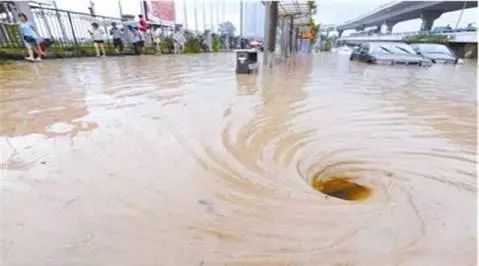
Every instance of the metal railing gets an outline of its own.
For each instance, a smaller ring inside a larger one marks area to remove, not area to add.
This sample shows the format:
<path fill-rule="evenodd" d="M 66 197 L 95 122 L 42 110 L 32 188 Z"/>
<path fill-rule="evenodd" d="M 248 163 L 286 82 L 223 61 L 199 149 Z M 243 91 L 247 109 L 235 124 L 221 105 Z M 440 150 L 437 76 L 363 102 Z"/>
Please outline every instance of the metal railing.
<path fill-rule="evenodd" d="M 15 17 L 15 7 L 13 2 L 0 1 L 0 47 L 16 47 L 22 45 L 15 22 L 16 22 Z"/>
<path fill-rule="evenodd" d="M 44 38 L 49 38 L 61 45 L 69 46 L 90 43 L 91 41 L 91 37 L 88 31 L 91 27 L 91 23 L 96 22 L 103 28 L 108 39 L 108 31 L 112 22 L 116 22 L 117 24 L 121 24 L 121 19 L 112 17 L 102 16 L 91 16 L 90 14 L 70 11 L 39 7 L 30 7 L 33 14 L 33 19 L 37 27 L 39 34 Z"/>
<path fill-rule="evenodd" d="M 91 23 L 95 22 L 99 24 L 103 29 L 107 38 L 107 43 L 112 39 L 108 33 L 112 22 L 115 22 L 121 26 L 121 19 L 112 17 L 102 16 L 92 16 L 88 13 L 84 13 L 44 7 L 31 6 L 30 9 L 32 13 L 33 17 L 29 19 L 35 26 L 41 37 L 50 39 L 54 42 L 54 46 L 61 47 L 68 47 L 73 51 L 77 50 L 82 46 L 91 44 L 91 34 L 88 32 L 91 27 Z M 18 30 L 18 19 L 12 14 L 15 14 L 13 4 L 9 2 L 0 2 L 0 48 L 15 48 L 24 46 L 23 40 L 21 40 Z"/>

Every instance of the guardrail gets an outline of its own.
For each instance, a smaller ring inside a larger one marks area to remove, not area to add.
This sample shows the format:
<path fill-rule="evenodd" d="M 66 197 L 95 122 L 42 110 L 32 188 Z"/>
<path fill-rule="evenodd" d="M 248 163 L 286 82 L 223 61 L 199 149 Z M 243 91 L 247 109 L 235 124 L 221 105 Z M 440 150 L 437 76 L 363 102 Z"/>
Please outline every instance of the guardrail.
<path fill-rule="evenodd" d="M 70 45 L 91 42 L 91 37 L 88 31 L 91 27 L 91 23 L 96 22 L 103 28 L 108 38 L 108 29 L 112 22 L 120 24 L 122 19 L 104 16 L 91 16 L 90 14 L 63 10 L 35 7 L 30 7 L 33 14 L 34 20 L 40 35 L 44 38 L 50 38 L 63 45 Z"/>
<path fill-rule="evenodd" d="M 35 25 L 38 32 L 42 38 L 48 38 L 54 40 L 55 45 L 74 47 L 91 42 L 91 37 L 88 31 L 91 27 L 91 23 L 95 22 L 104 28 L 107 37 L 107 41 L 111 40 L 108 31 L 112 22 L 116 22 L 121 25 L 121 19 L 112 17 L 102 16 L 91 16 L 91 14 L 50 8 L 31 6 L 31 11 L 34 18 L 29 18 Z M 23 42 L 20 38 L 15 17 L 12 17 L 7 20 L 0 21 L 0 47 L 23 47 Z"/>

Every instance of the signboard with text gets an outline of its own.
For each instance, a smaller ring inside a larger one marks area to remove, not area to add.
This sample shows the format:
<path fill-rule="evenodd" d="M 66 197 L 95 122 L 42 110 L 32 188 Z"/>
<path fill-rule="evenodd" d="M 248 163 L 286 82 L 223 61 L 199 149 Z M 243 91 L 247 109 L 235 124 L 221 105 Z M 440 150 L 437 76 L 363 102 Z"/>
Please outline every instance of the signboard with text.
<path fill-rule="evenodd" d="M 169 25 L 173 26 L 175 22 L 175 5 L 174 1 L 158 1 L 152 0 L 154 1 L 146 1 L 147 5 L 147 16 L 148 20 L 154 22 L 159 23 L 165 25 Z"/>

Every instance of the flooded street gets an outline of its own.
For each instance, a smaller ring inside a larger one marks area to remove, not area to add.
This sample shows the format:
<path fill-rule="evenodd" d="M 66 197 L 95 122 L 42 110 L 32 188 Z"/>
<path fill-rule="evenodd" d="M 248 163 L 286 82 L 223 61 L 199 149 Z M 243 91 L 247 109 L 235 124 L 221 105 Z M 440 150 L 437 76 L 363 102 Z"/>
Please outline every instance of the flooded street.
<path fill-rule="evenodd" d="M 273 69 L 264 69 L 256 75 L 234 75 L 234 54 L 217 54 L 68 59 L 0 66 L 1 265 L 339 265 L 476 265 L 476 95 L 477 61 L 462 65 L 434 65 L 430 67 L 380 66 L 348 61 L 348 56 L 333 53 L 295 58 Z"/>

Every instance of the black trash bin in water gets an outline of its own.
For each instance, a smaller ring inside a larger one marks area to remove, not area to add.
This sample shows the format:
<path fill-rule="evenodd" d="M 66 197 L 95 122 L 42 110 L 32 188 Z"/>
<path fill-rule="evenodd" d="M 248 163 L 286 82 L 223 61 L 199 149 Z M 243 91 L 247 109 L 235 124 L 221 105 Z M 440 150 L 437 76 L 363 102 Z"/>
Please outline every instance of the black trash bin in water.
<path fill-rule="evenodd" d="M 258 66 L 257 62 L 258 62 L 257 52 L 256 50 L 248 49 L 244 49 L 240 50 L 236 50 L 236 73 L 239 74 L 247 74 L 257 70 Z"/>

